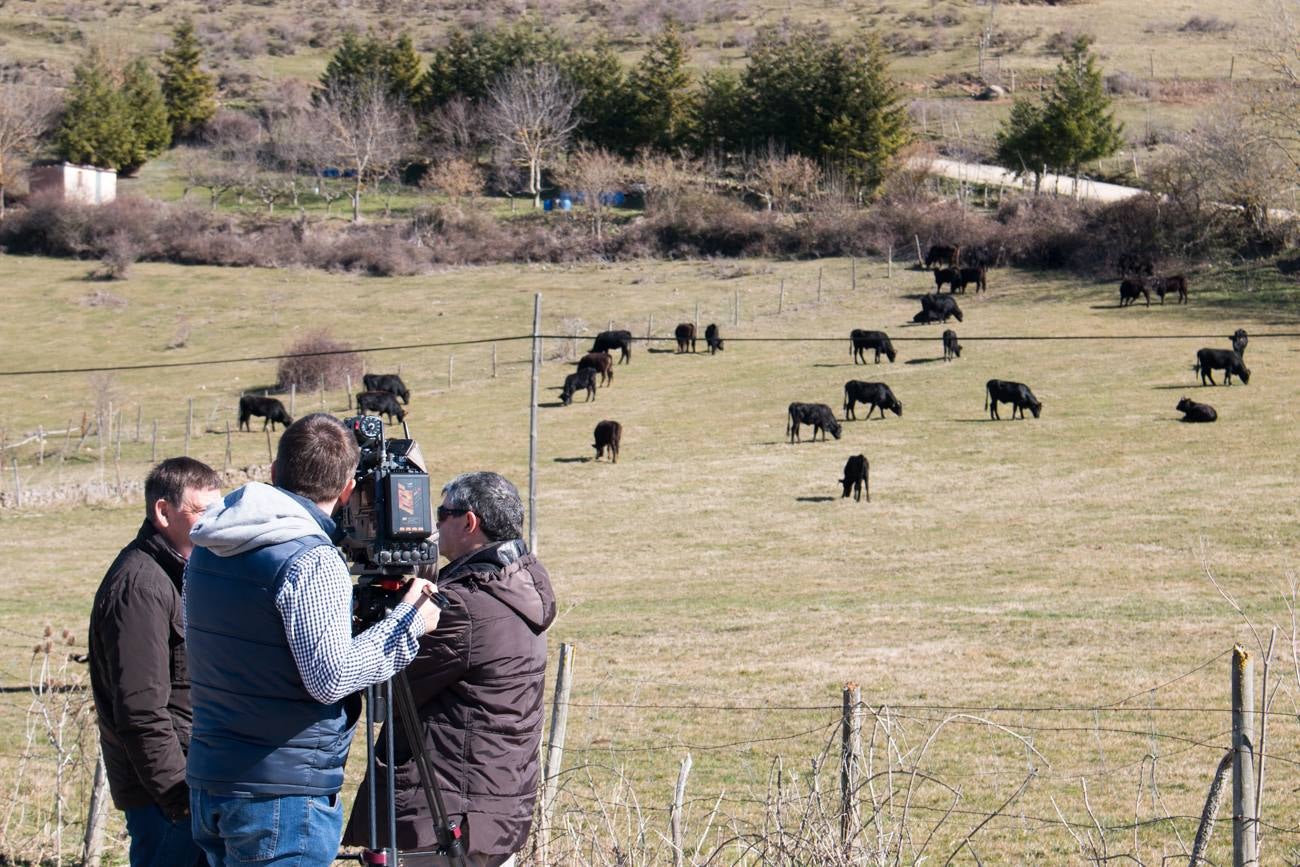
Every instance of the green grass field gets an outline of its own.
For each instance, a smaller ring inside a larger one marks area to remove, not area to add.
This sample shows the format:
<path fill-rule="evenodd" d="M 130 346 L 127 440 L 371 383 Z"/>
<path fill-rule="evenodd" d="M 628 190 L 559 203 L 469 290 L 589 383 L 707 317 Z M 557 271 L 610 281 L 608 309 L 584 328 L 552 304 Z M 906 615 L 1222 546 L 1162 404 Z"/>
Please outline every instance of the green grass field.
<path fill-rule="evenodd" d="M 273 354 L 306 330 L 323 326 L 359 348 L 497 338 L 498 377 L 492 378 L 492 344 L 368 353 L 368 370 L 400 372 L 412 388 L 411 423 L 438 483 L 466 469 L 495 468 L 527 488 L 528 341 L 534 292 L 543 293 L 543 332 L 592 334 L 609 324 L 668 337 L 677 321 L 719 322 L 729 343 L 721 355 L 675 355 L 670 342 L 640 343 L 594 403 L 555 407 L 569 341 L 545 340 L 538 455 L 539 552 L 553 573 L 562 611 L 550 639 L 577 647 L 562 811 L 573 826 L 600 827 L 593 796 L 617 814 L 578 863 L 605 863 L 616 837 L 638 864 L 666 861 L 667 806 L 681 757 L 692 753 L 687 837 L 715 840 L 757 817 L 779 756 L 786 786 L 808 786 L 809 760 L 833 744 L 821 787 L 835 801 L 841 684 L 858 682 L 868 708 L 889 707 L 888 724 L 866 722 L 875 769 L 912 765 L 963 794 L 922 855 L 943 858 L 1037 768 L 1024 793 L 978 832 L 955 863 L 1069 863 L 1081 849 L 1056 812 L 1101 847 L 1090 806 L 1109 848 L 1152 864 L 1191 845 L 1195 821 L 1201 806 L 1229 729 L 1228 649 L 1256 639 L 1204 574 L 1208 568 L 1259 628 L 1282 626 L 1272 685 L 1282 689 L 1269 737 L 1264 819 L 1289 830 L 1300 811 L 1291 620 L 1285 602 L 1300 534 L 1296 478 L 1299 337 L 1300 307 L 1293 289 L 1269 267 L 1193 274 L 1190 305 L 1118 309 L 1116 288 L 1055 273 L 993 271 L 987 296 L 961 298 L 963 358 L 942 363 L 938 326 L 907 325 L 930 275 L 859 259 L 857 292 L 850 291 L 848 260 L 647 263 L 447 270 L 421 278 L 377 279 L 323 273 L 137 265 L 126 283 L 85 282 L 89 263 L 6 257 L 0 307 L 0 371 L 202 361 Z M 94 481 L 139 480 L 149 460 L 151 421 L 159 420 L 159 457 L 181 451 L 188 398 L 196 405 L 191 453 L 221 467 L 239 390 L 273 382 L 273 361 L 130 372 L 0 377 L 7 444 L 50 430 L 43 466 L 35 440 L 15 447 L 29 506 L 0 509 L 0 550 L 5 555 L 0 670 L 7 685 L 25 685 L 33 641 L 46 623 L 84 638 L 88 604 L 103 570 L 141 518 L 135 501 L 76 504 Z M 783 427 L 789 401 L 828 402 L 840 416 L 843 382 L 853 378 L 888 382 L 906 407 L 901 418 L 846 422 L 842 440 L 788 445 Z M 898 796 L 867 836 L 905 830 L 902 861 L 910 863 L 953 797 L 935 783 L 919 782 L 906 824 L 899 815 L 906 782 L 893 778 Z M 1199 346 L 1223 346 L 1237 326 L 1251 331 L 1249 386 L 1199 388 L 1190 369 Z M 120 469 L 92 434 L 60 462 L 64 428 L 108 393 L 123 419 Z M 1041 419 L 991 422 L 983 408 L 983 382 L 991 377 L 1026 381 L 1045 404 Z M 897 363 L 854 367 L 845 336 L 852 327 L 887 329 L 899 350 Z M 861 451 L 871 460 L 871 503 L 843 501 L 837 482 L 846 457 Z M 6 692 L 0 712 L 0 754 L 19 750 L 27 695 Z M 604 417 L 625 425 L 619 464 L 592 462 L 591 428 Z M 1184 394 L 1215 405 L 1221 421 L 1208 427 L 1178 424 L 1173 406 Z M 233 470 L 267 463 L 261 431 L 233 437 Z M 1265 864 L 1300 858 L 1300 835 L 1267 831 Z M 1226 803 L 1211 852 L 1216 864 L 1231 857 Z M 192 329 L 184 349 L 164 351 L 183 319 Z M 125 305 L 85 306 L 84 298 L 102 288 Z M 1085 340 L 995 340 L 1033 335 L 1133 338 Z M 320 406 L 319 394 L 298 394 L 297 413 Z M 0 484 L 15 493 L 10 448 Z M 346 412 L 343 393 L 324 395 L 328 410 Z M 942 726 L 955 705 L 979 709 Z M 725 797 L 707 834 L 706 814 Z"/>

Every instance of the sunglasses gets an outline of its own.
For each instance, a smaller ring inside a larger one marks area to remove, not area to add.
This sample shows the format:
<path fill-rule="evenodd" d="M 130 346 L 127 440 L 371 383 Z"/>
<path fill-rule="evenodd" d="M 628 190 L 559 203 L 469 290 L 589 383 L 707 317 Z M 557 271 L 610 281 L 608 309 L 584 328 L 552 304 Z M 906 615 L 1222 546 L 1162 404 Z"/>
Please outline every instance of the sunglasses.
<path fill-rule="evenodd" d="M 450 508 L 439 506 L 436 511 L 437 521 L 440 523 L 444 521 L 449 517 L 454 516 L 459 516 L 467 514 L 470 510 L 462 508 Z"/>

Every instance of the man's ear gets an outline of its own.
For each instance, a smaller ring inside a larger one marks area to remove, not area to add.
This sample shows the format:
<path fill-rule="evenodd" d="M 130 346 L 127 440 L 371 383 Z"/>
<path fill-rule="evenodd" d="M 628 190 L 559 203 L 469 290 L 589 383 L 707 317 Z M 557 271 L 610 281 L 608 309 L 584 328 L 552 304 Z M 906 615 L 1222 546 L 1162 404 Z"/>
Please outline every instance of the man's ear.
<path fill-rule="evenodd" d="M 478 515 L 472 511 L 466 512 L 467 524 L 467 533 L 471 536 L 481 529 L 481 522 Z"/>
<path fill-rule="evenodd" d="M 355 477 L 349 477 L 337 499 L 339 507 L 347 504 L 355 488 L 356 482 Z"/>
<path fill-rule="evenodd" d="M 170 523 L 169 519 L 170 505 L 165 498 L 159 498 L 151 504 L 150 511 L 150 518 L 155 527 L 159 529 L 166 529 Z"/>

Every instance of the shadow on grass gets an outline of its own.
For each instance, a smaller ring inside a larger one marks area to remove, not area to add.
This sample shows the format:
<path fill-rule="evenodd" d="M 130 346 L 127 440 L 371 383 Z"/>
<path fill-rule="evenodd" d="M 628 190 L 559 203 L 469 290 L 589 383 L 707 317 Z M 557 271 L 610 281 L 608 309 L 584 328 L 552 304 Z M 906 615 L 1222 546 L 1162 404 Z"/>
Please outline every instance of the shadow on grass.
<path fill-rule="evenodd" d="M 1125 305 L 1123 306 L 1117 303 L 1115 304 L 1100 304 L 1090 305 L 1089 309 L 1096 310 L 1105 310 L 1124 309 L 1127 307 L 1136 307 L 1140 305 Z M 1148 306 L 1146 305 L 1141 305 L 1142 306 Z"/>
<path fill-rule="evenodd" d="M 1199 383 L 1190 383 L 1192 384 L 1174 385 L 1159 385 L 1151 386 L 1152 390 L 1187 390 L 1222 387 L 1218 385 L 1210 385 Z"/>
<path fill-rule="evenodd" d="M 646 352 L 650 354 L 691 354 L 689 353 L 678 353 L 675 348 L 661 348 L 647 347 Z"/>
<path fill-rule="evenodd" d="M 938 357 L 913 359 L 906 361 L 905 364 L 910 365 L 928 364 L 936 362 L 940 362 L 944 361 L 944 357 L 940 356 Z"/>
<path fill-rule="evenodd" d="M 583 463 L 593 462 L 594 459 L 590 457 L 556 457 L 553 462 L 566 464 Z"/>
<path fill-rule="evenodd" d="M 828 502 L 833 502 L 836 498 L 829 496 L 806 496 L 795 498 L 797 502 L 811 502 L 815 503 Z"/>
<path fill-rule="evenodd" d="M 955 423 L 974 423 L 981 424 L 992 423 L 1000 421 L 1008 421 L 1009 419 L 974 418 L 973 418 L 960 418 L 956 419 L 951 419 Z M 1020 420 L 1018 417 L 1016 421 Z"/>
<path fill-rule="evenodd" d="M 565 406 L 565 404 L 556 400 L 555 402 L 538 403 L 538 408 L 556 408 Z"/>

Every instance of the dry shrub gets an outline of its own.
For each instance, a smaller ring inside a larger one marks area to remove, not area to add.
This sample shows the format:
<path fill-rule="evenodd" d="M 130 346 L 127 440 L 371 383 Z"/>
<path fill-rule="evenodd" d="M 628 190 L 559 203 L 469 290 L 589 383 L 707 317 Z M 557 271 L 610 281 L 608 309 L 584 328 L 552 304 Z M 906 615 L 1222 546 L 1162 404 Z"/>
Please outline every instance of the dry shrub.
<path fill-rule="evenodd" d="M 1088 266 L 1091 250 L 1086 230 L 1087 205 L 1064 197 L 1025 195 L 1004 199 L 997 212 L 997 221 L 1001 224 L 999 238 L 1011 262 L 1024 267 L 1058 268 L 1074 265 Z"/>
<path fill-rule="evenodd" d="M 629 246 L 633 249 L 645 244 L 669 257 L 723 256 L 727 257 L 765 255 L 772 251 L 779 227 L 772 215 L 760 214 L 734 199 L 712 194 L 688 194 L 681 197 L 674 209 L 648 217 L 628 228 L 619 239 L 619 247 Z"/>
<path fill-rule="evenodd" d="M 115 231 L 108 239 L 99 268 L 92 274 L 103 279 L 114 280 L 123 280 L 128 277 L 131 266 L 138 260 L 139 248 L 127 231 Z"/>
<path fill-rule="evenodd" d="M 1177 29 L 1182 32 L 1211 33 L 1226 33 L 1235 29 L 1235 23 L 1222 20 L 1214 15 L 1193 15 Z"/>
<path fill-rule="evenodd" d="M 121 309 L 126 308 L 129 304 L 128 300 L 105 289 L 98 289 L 82 297 L 79 302 L 82 306 L 94 308 Z"/>
<path fill-rule="evenodd" d="M 305 391 L 319 388 L 323 381 L 325 388 L 340 388 L 345 386 L 350 375 L 353 384 L 361 381 L 363 366 L 359 355 L 352 351 L 351 347 L 331 336 L 327 329 L 316 329 L 294 341 L 286 350 L 287 357 L 280 360 L 277 371 L 278 389 L 287 390 L 292 386 Z"/>

